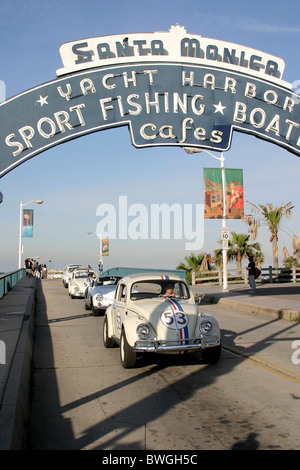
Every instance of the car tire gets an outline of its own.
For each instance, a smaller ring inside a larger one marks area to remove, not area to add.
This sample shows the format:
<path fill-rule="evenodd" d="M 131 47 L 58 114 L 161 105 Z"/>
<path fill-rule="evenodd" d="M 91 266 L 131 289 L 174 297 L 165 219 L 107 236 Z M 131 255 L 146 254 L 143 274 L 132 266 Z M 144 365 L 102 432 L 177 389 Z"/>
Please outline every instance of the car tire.
<path fill-rule="evenodd" d="M 93 306 L 91 307 L 92 311 L 92 315 L 97 316 L 101 316 L 102 314 L 102 310 L 100 309 L 94 308 Z"/>
<path fill-rule="evenodd" d="M 123 329 L 121 334 L 120 343 L 120 357 L 121 363 L 124 368 L 131 368 L 135 367 L 136 363 L 137 354 L 132 349 L 128 343 L 126 337 L 125 330 Z"/>
<path fill-rule="evenodd" d="M 108 323 L 106 315 L 103 324 L 103 343 L 106 349 L 107 348 L 112 348 L 116 346 L 116 344 L 114 340 L 108 336 Z"/>
<path fill-rule="evenodd" d="M 85 300 L 84 305 L 85 310 L 91 310 L 91 309 L 87 304 Z"/>
<path fill-rule="evenodd" d="M 209 364 L 215 364 L 219 361 L 221 353 L 221 345 L 217 346 L 202 350 L 201 353 L 203 362 Z"/>

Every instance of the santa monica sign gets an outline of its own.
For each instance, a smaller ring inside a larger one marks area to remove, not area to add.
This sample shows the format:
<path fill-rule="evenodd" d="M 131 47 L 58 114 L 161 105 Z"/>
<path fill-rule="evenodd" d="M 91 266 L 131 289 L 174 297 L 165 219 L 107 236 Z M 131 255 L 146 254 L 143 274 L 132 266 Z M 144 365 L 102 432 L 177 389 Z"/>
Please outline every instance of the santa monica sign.
<path fill-rule="evenodd" d="M 223 152 L 230 148 L 233 130 L 246 132 L 279 145 L 300 156 L 300 96 L 292 92 L 292 85 L 282 80 L 285 62 L 281 59 L 259 51 L 239 45 L 188 34 L 183 27 L 177 25 L 170 28 L 169 32 L 134 34 L 92 38 L 63 44 L 60 49 L 63 67 L 57 71 L 57 79 L 24 92 L 0 104 L 0 176 L 4 175 L 23 162 L 53 146 L 85 134 L 118 126 L 128 125 L 133 145 L 138 148 L 153 146 L 173 146 L 205 148 Z"/>

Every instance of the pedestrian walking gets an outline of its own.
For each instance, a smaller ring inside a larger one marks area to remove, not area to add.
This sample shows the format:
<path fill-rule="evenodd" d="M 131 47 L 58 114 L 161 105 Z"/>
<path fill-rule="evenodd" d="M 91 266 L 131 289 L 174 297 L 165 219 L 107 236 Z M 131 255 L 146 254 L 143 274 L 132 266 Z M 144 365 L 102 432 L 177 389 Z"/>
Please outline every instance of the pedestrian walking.
<path fill-rule="evenodd" d="M 255 294 L 256 293 L 255 270 L 255 264 L 254 260 L 252 256 L 250 256 L 248 257 L 249 263 L 247 268 L 248 272 L 248 275 L 251 292 L 251 294 Z"/>

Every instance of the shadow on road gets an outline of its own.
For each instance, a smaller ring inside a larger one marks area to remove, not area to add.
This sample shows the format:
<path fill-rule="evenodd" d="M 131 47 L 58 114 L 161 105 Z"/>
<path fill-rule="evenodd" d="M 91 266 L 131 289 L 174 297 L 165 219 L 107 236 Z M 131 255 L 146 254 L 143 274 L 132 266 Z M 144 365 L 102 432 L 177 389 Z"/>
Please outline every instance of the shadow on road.
<path fill-rule="evenodd" d="M 193 403 L 193 407 L 205 406 L 213 421 L 208 423 L 205 419 L 201 420 L 201 413 L 198 408 L 194 416 L 192 408 L 190 414 L 189 429 L 180 431 L 186 439 L 184 445 L 191 450 L 219 447 L 220 449 L 251 450 L 260 448 L 260 434 L 255 431 L 255 419 L 249 412 L 238 409 L 230 413 L 226 408 L 226 397 L 211 397 L 209 388 L 221 376 L 229 373 L 246 358 L 231 355 L 227 352 L 222 351 L 221 359 L 217 365 L 211 366 L 201 364 L 201 353 L 193 353 L 183 356 L 146 355 L 140 361 L 136 369 L 128 371 L 127 378 L 78 398 L 62 406 L 58 391 L 57 372 L 54 366 L 54 354 L 49 324 L 63 322 L 67 320 L 76 322 L 79 317 L 89 317 L 89 314 L 69 316 L 56 319 L 48 319 L 46 302 L 41 283 L 37 293 L 36 337 L 34 351 L 35 368 L 33 402 L 38 395 L 35 405 L 31 444 L 33 450 L 44 449 L 83 449 L 90 448 L 101 450 L 113 449 L 120 450 L 147 450 L 147 442 L 143 439 L 135 439 L 137 430 L 140 436 L 145 435 L 145 427 L 150 428 L 160 418 L 165 415 L 167 420 L 173 409 L 180 410 L 186 402 Z M 160 387 L 149 388 L 149 394 L 112 413 L 106 413 L 106 404 L 116 392 L 122 394 L 122 391 L 145 380 L 156 385 L 159 379 Z M 95 424 L 86 427 L 84 433 L 75 436 L 70 417 L 75 411 L 97 400 L 105 417 Z M 222 332 L 224 339 L 234 345 L 236 332 L 227 330 Z M 262 350 L 269 341 L 276 339 L 271 336 L 257 342 L 255 352 Z M 224 410 L 221 415 L 216 415 L 216 400 L 224 400 Z M 226 434 L 226 430 L 234 429 L 233 438 Z M 272 448 L 280 448 L 280 443 L 272 442 Z M 264 328 L 271 322 L 267 322 L 256 328 Z M 179 414 L 177 426 L 181 426 Z M 188 373 L 186 366 L 191 366 Z M 177 429 L 170 429 L 174 434 Z M 160 449 L 164 449 L 163 442 Z M 164 374 L 168 369 L 168 375 Z"/>

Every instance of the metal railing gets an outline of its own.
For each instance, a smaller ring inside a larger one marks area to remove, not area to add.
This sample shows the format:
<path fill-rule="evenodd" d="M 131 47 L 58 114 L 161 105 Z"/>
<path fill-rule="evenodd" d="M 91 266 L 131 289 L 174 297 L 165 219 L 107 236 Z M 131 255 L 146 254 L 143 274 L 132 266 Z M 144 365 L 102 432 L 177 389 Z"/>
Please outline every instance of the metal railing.
<path fill-rule="evenodd" d="M 291 268 L 278 268 L 278 274 L 272 266 L 266 267 L 266 268 L 262 267 L 260 276 L 256 280 L 256 282 L 266 283 L 285 282 L 291 282 L 293 283 L 300 282 L 300 268 L 293 267 Z M 222 285 L 222 269 L 211 271 L 203 271 L 196 273 L 192 273 L 192 285 L 203 283 L 217 284 Z M 248 284 L 248 271 L 245 267 L 240 270 L 234 269 L 228 269 L 228 283 L 243 283 Z"/>
<path fill-rule="evenodd" d="M 26 276 L 26 270 L 24 269 L 18 269 L 18 270 L 0 275 L 0 299 L 4 297 L 4 295 L 16 285 L 19 280 Z"/>
<path fill-rule="evenodd" d="M 116 268 L 111 268 L 105 271 L 103 274 L 108 276 L 111 275 L 120 275 L 125 277 L 126 276 L 135 273 L 158 273 L 156 272 L 163 273 L 168 273 L 175 274 L 183 278 L 184 280 L 186 277 L 186 271 L 184 270 L 165 269 L 157 268 L 159 269 L 149 268 L 140 268 L 120 267 L 114 267 Z"/>
<path fill-rule="evenodd" d="M 267 267 L 269 268 L 261 268 L 261 273 L 260 277 L 262 281 L 263 282 L 267 282 L 271 283 L 276 282 L 294 282 L 292 283 L 300 282 L 300 268 L 296 268 L 294 265 L 292 268 L 278 268 L 278 272 L 271 266 Z"/>

